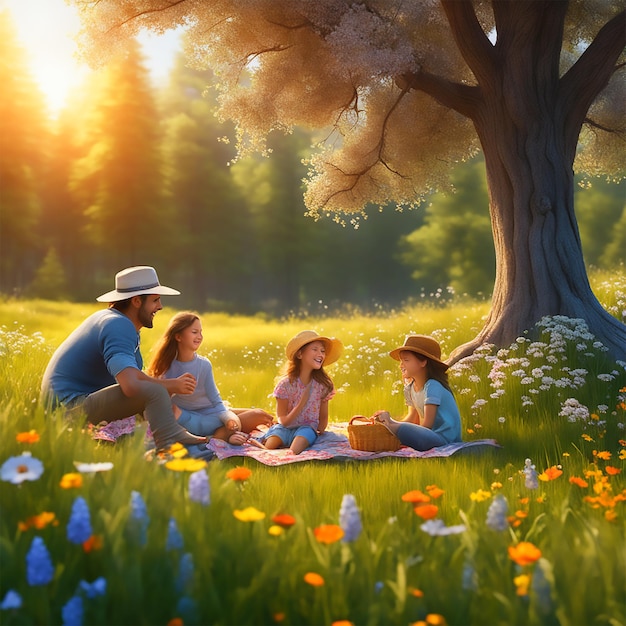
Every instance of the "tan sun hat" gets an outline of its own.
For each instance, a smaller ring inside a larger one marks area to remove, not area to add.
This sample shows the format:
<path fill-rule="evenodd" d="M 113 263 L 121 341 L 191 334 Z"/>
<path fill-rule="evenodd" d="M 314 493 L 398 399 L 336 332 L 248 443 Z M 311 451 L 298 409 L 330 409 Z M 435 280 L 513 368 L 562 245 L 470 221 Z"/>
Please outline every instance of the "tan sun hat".
<path fill-rule="evenodd" d="M 123 270 L 117 273 L 115 277 L 115 289 L 104 294 L 96 298 L 97 301 L 110 303 L 128 299 L 134 296 L 147 294 L 166 295 L 180 295 L 180 291 L 161 285 L 160 285 L 157 274 L 154 268 L 149 266 L 135 266 Z"/>
<path fill-rule="evenodd" d="M 326 350 L 326 354 L 323 365 L 329 365 L 337 361 L 341 354 L 343 349 L 343 345 L 338 339 L 319 335 L 319 334 L 311 330 L 306 330 L 300 332 L 288 342 L 285 353 L 288 359 L 292 360 L 295 354 L 305 345 L 314 341 L 321 341 L 325 344 Z"/>
<path fill-rule="evenodd" d="M 405 339 L 404 345 L 391 351 L 389 355 L 396 360 L 400 360 L 400 352 L 405 351 L 410 351 L 426 357 L 448 368 L 447 364 L 441 360 L 441 349 L 439 344 L 434 338 L 423 335 L 407 335 Z"/>

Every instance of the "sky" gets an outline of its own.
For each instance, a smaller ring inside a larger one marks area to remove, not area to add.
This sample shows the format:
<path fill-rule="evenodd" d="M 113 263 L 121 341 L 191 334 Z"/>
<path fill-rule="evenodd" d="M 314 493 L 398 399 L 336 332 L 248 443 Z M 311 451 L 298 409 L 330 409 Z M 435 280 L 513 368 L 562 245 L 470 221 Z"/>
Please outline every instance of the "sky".
<path fill-rule="evenodd" d="M 0 0 L 0 10 L 9 9 L 16 27 L 18 39 L 29 54 L 31 73 L 45 96 L 51 115 L 55 116 L 63 106 L 71 89 L 81 84 L 90 69 L 76 57 L 77 46 L 71 37 L 81 29 L 75 8 L 66 5 L 64 0 Z M 139 38 L 146 56 L 148 68 L 154 81 L 161 82 L 166 79 L 172 66 L 175 54 L 180 46 L 180 32 L 171 31 L 164 35 L 158 36 L 151 33 L 145 33 Z"/>

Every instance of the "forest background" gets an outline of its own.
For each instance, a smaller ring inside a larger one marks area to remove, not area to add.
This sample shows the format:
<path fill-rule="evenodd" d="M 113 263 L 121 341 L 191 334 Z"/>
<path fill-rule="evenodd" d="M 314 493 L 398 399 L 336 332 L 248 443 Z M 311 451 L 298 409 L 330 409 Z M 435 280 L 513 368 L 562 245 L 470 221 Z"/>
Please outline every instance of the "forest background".
<path fill-rule="evenodd" d="M 269 141 L 270 154 L 235 160 L 235 128 L 216 119 L 212 72 L 189 67 L 180 53 L 165 86 L 153 85 L 139 43 L 124 57 L 93 73 L 53 120 L 48 116 L 43 97 L 28 70 L 25 51 L 19 44 L 9 13 L 0 11 L 0 198 L 0 294 L 87 302 L 112 287 L 112 276 L 121 268 L 135 264 L 155 265 L 163 282 L 181 289 L 180 307 L 249 314 L 319 313 L 352 305 L 368 310 L 405 304 L 427 295 L 446 301 L 451 294 L 489 298 L 493 284 L 495 263 L 482 156 L 458 165 L 451 176 L 457 193 L 450 195 L 435 193 L 416 210 L 399 212 L 393 205 L 380 211 L 373 206 L 362 216 L 324 216 L 318 222 L 307 216 L 303 200 L 304 157 L 311 145 L 322 138 L 302 129 L 288 135 L 273 132 Z M 609 271 L 626 263 L 626 207 L 624 186 L 601 178 L 580 182 L 574 202 L 587 266 Z"/>

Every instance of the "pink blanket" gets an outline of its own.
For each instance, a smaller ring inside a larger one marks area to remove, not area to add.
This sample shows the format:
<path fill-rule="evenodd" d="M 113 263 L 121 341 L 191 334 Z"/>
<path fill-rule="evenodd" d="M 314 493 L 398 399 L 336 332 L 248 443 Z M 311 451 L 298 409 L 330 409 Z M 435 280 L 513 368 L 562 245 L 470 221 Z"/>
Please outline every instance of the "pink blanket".
<path fill-rule="evenodd" d="M 315 444 L 297 456 L 288 449 L 268 450 L 260 449 L 248 443 L 238 447 L 218 439 L 212 439 L 207 445 L 208 449 L 212 451 L 219 460 L 237 456 L 250 457 L 266 465 L 275 466 L 302 461 L 338 459 L 369 460 L 386 457 L 409 458 L 421 458 L 448 457 L 461 450 L 472 448 L 478 450 L 480 446 L 486 446 L 500 448 L 499 444 L 494 439 L 486 439 L 463 442 L 448 445 L 421 452 L 405 446 L 394 452 L 380 452 L 374 453 L 351 449 L 347 435 L 347 423 L 338 423 L 329 425 L 329 429 L 316 440 Z"/>

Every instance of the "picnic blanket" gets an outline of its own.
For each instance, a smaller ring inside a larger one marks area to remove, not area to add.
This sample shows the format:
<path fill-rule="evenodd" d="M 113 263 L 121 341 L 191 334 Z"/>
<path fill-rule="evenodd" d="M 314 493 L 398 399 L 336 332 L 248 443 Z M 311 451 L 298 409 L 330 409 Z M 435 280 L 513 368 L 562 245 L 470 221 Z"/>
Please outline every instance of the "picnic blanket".
<path fill-rule="evenodd" d="M 314 444 L 298 455 L 293 454 L 289 449 L 265 450 L 249 444 L 235 446 L 218 439 L 211 439 L 206 447 L 220 460 L 239 456 L 252 458 L 268 466 L 276 466 L 303 461 L 336 459 L 367 460 L 377 459 L 385 457 L 408 458 L 421 458 L 448 457 L 460 451 L 470 449 L 477 450 L 481 447 L 500 448 L 499 444 L 494 439 L 484 439 L 451 444 L 426 451 L 419 451 L 403 445 L 398 451 L 372 452 L 356 450 L 350 446 L 347 434 L 347 423 L 337 423 L 329 425 L 328 430 L 318 437 Z"/>
<path fill-rule="evenodd" d="M 347 434 L 347 423 L 332 423 L 323 434 L 319 436 L 314 444 L 297 456 L 288 449 L 266 450 L 247 444 L 236 446 L 219 439 L 211 439 L 208 444 L 189 446 L 188 450 L 191 456 L 208 460 L 212 458 L 223 459 L 234 457 L 249 457 L 269 466 L 277 466 L 296 462 L 333 459 L 340 460 L 370 460 L 386 457 L 409 458 L 424 458 L 447 457 L 459 452 L 469 450 L 478 451 L 483 447 L 495 449 L 501 446 L 493 439 L 484 439 L 455 443 L 425 451 L 419 451 L 403 445 L 398 451 L 372 452 L 356 450 L 350 446 Z M 97 440 L 113 442 L 126 435 L 132 435 L 136 428 L 135 416 L 116 421 L 93 429 L 92 437 Z M 264 435 L 262 429 L 251 433 L 256 439 Z M 146 435 L 146 443 L 154 445 L 148 428 Z"/>

